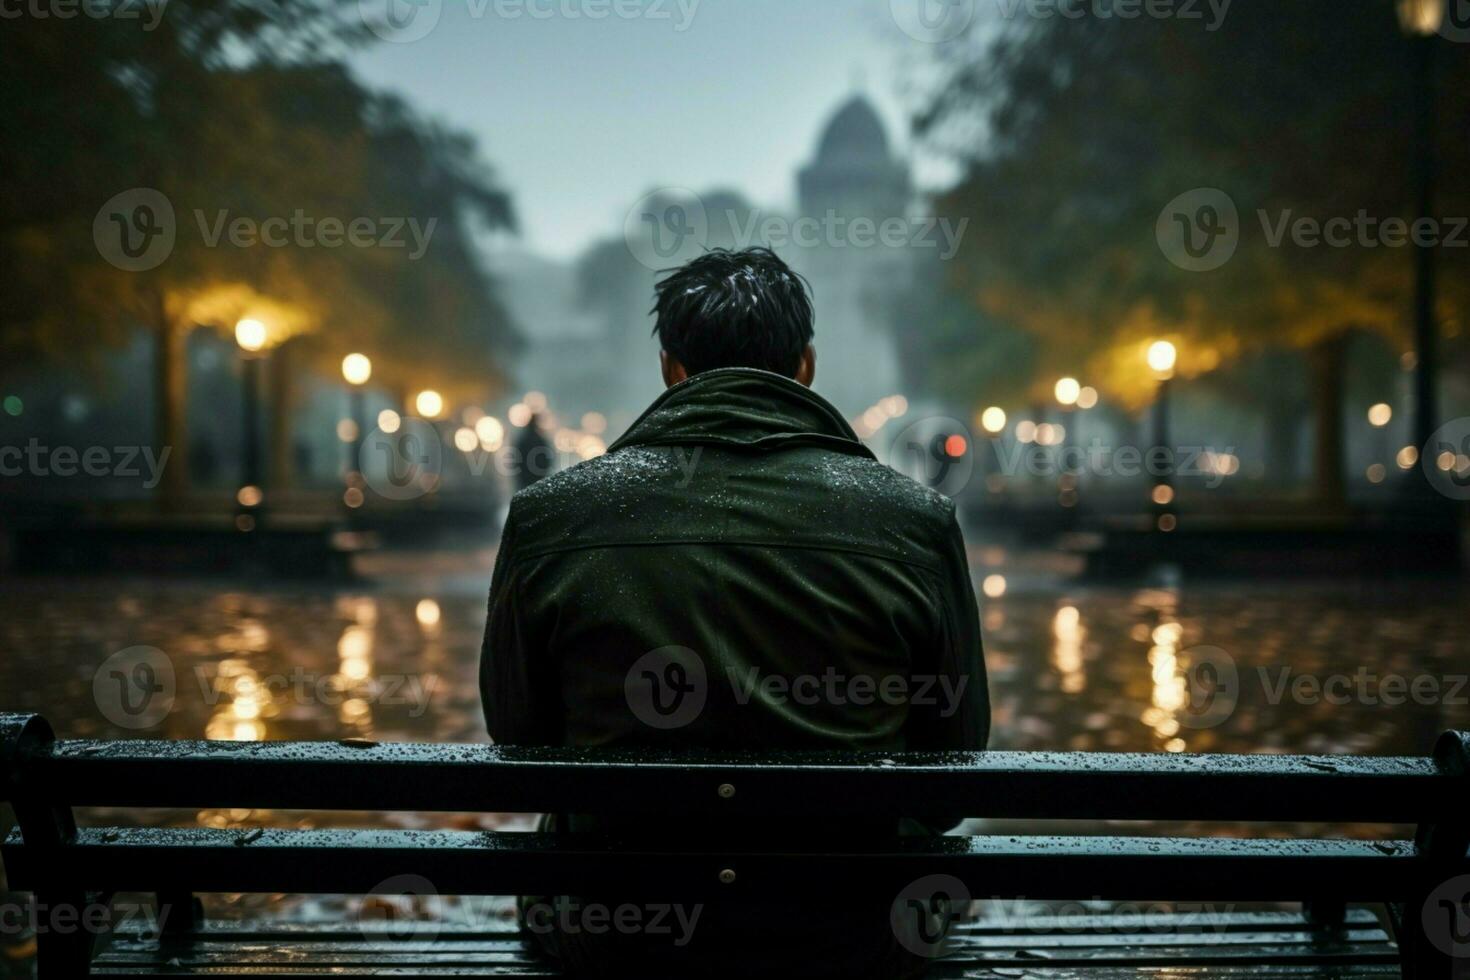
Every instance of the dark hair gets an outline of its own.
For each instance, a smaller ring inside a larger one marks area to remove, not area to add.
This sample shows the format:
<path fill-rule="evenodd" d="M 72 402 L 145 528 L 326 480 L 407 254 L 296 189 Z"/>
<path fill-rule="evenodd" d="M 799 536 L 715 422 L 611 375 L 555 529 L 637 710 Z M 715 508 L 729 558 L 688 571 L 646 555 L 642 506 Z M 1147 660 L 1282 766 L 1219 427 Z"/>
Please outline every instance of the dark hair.
<path fill-rule="evenodd" d="M 663 349 L 684 366 L 690 375 L 725 367 L 759 368 L 794 378 L 804 351 L 814 338 L 813 310 L 808 283 L 768 248 L 756 247 L 738 251 L 715 248 L 673 271 L 656 284 L 655 329 Z"/>

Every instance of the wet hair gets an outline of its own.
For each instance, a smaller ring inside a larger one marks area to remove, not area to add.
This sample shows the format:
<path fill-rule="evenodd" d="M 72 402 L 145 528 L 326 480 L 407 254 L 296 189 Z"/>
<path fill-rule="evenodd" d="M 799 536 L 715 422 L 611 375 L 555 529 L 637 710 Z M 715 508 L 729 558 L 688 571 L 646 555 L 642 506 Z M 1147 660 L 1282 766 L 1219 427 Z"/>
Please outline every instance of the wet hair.
<path fill-rule="evenodd" d="M 664 350 L 682 364 L 690 375 L 725 367 L 751 367 L 795 377 L 804 351 L 814 337 L 813 310 L 809 285 L 769 248 L 757 247 L 736 251 L 715 248 L 672 271 L 656 285 L 656 303 L 650 312 L 658 316 L 654 330 Z"/>

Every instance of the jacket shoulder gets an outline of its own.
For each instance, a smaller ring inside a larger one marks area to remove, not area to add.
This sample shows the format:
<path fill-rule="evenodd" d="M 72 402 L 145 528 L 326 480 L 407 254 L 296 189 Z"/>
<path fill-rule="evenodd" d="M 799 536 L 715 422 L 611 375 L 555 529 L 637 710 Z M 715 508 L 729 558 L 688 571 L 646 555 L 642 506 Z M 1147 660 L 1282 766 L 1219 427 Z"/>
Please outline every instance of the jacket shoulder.
<path fill-rule="evenodd" d="M 628 501 L 646 498 L 661 487 L 687 481 L 690 464 L 687 456 L 681 456 L 677 447 L 651 447 L 631 446 L 586 461 L 544 478 L 517 492 L 511 499 L 511 517 L 524 537 L 535 538 L 545 534 L 560 538 L 575 525 L 585 522 L 593 514 L 607 514 Z"/>
<path fill-rule="evenodd" d="M 583 462 L 537 481 L 514 495 L 511 502 L 525 510 L 543 506 L 554 506 L 572 499 L 586 500 L 621 492 L 629 492 L 653 485 L 669 476 L 682 472 L 677 448 L 631 446 Z"/>
<path fill-rule="evenodd" d="M 888 465 L 868 457 L 825 452 L 818 462 L 818 477 L 835 493 L 852 493 L 862 496 L 875 506 L 910 515 L 921 520 L 931 520 L 947 525 L 955 513 L 955 504 L 949 497 L 918 482 Z"/>

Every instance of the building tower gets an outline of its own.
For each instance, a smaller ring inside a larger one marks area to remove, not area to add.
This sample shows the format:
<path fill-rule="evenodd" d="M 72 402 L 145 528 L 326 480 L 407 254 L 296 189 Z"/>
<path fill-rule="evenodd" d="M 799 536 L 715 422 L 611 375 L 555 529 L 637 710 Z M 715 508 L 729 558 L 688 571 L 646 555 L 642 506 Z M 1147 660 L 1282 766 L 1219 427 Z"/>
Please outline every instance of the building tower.
<path fill-rule="evenodd" d="M 910 281 L 914 260 L 909 247 L 882 243 L 877 232 L 885 220 L 904 218 L 913 193 L 908 165 L 892 154 L 882 121 L 867 98 L 856 95 L 837 110 L 822 132 L 815 159 L 798 174 L 798 206 L 801 218 L 818 221 L 820 244 L 791 250 L 792 263 L 811 281 L 816 301 L 817 390 L 851 419 L 886 396 L 899 393 L 900 373 L 895 334 L 897 301 Z"/>

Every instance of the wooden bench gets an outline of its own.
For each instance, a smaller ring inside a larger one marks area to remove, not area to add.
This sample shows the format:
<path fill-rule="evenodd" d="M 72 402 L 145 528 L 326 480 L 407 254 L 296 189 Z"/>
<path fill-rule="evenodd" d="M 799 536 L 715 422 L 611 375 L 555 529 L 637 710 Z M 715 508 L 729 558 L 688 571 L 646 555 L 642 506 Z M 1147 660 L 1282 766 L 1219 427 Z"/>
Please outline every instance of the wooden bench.
<path fill-rule="evenodd" d="M 679 896 L 690 903 L 776 888 L 806 894 L 900 896 L 918 880 L 943 874 L 977 899 L 1304 903 L 1302 912 L 1220 912 L 1205 918 L 1164 917 L 1146 925 L 1112 916 L 961 922 L 933 976 L 1123 976 L 1349 976 L 1404 976 L 1442 980 L 1466 974 L 1465 919 L 1452 920 L 1470 875 L 1470 734 L 1447 733 L 1432 758 L 1138 755 L 992 752 L 862 756 L 831 754 L 719 757 L 430 744 L 58 741 L 38 715 L 0 715 L 0 783 L 20 824 L 0 850 L 12 887 L 34 892 L 41 908 L 85 907 L 118 892 L 155 894 L 170 913 L 160 935 L 134 928 L 103 935 L 41 931 L 37 963 L 42 980 L 94 977 L 545 976 L 553 972 L 531 954 L 510 923 L 446 924 L 429 939 L 386 946 L 357 923 L 248 925 L 201 921 L 194 893 L 228 892 L 368 894 L 394 875 L 422 876 L 442 895 L 585 894 Z M 795 839 L 777 849 L 718 839 L 705 850 L 661 850 L 656 844 L 525 833 L 383 830 L 237 830 L 76 827 L 73 806 L 448 812 L 596 812 L 681 818 L 822 815 L 893 817 L 915 810 L 1015 819 L 1354 822 L 1417 825 L 1414 840 L 962 836 L 874 840 L 861 847 Z M 1389 938 L 1373 913 L 1347 903 L 1386 905 L 1396 938 Z"/>

